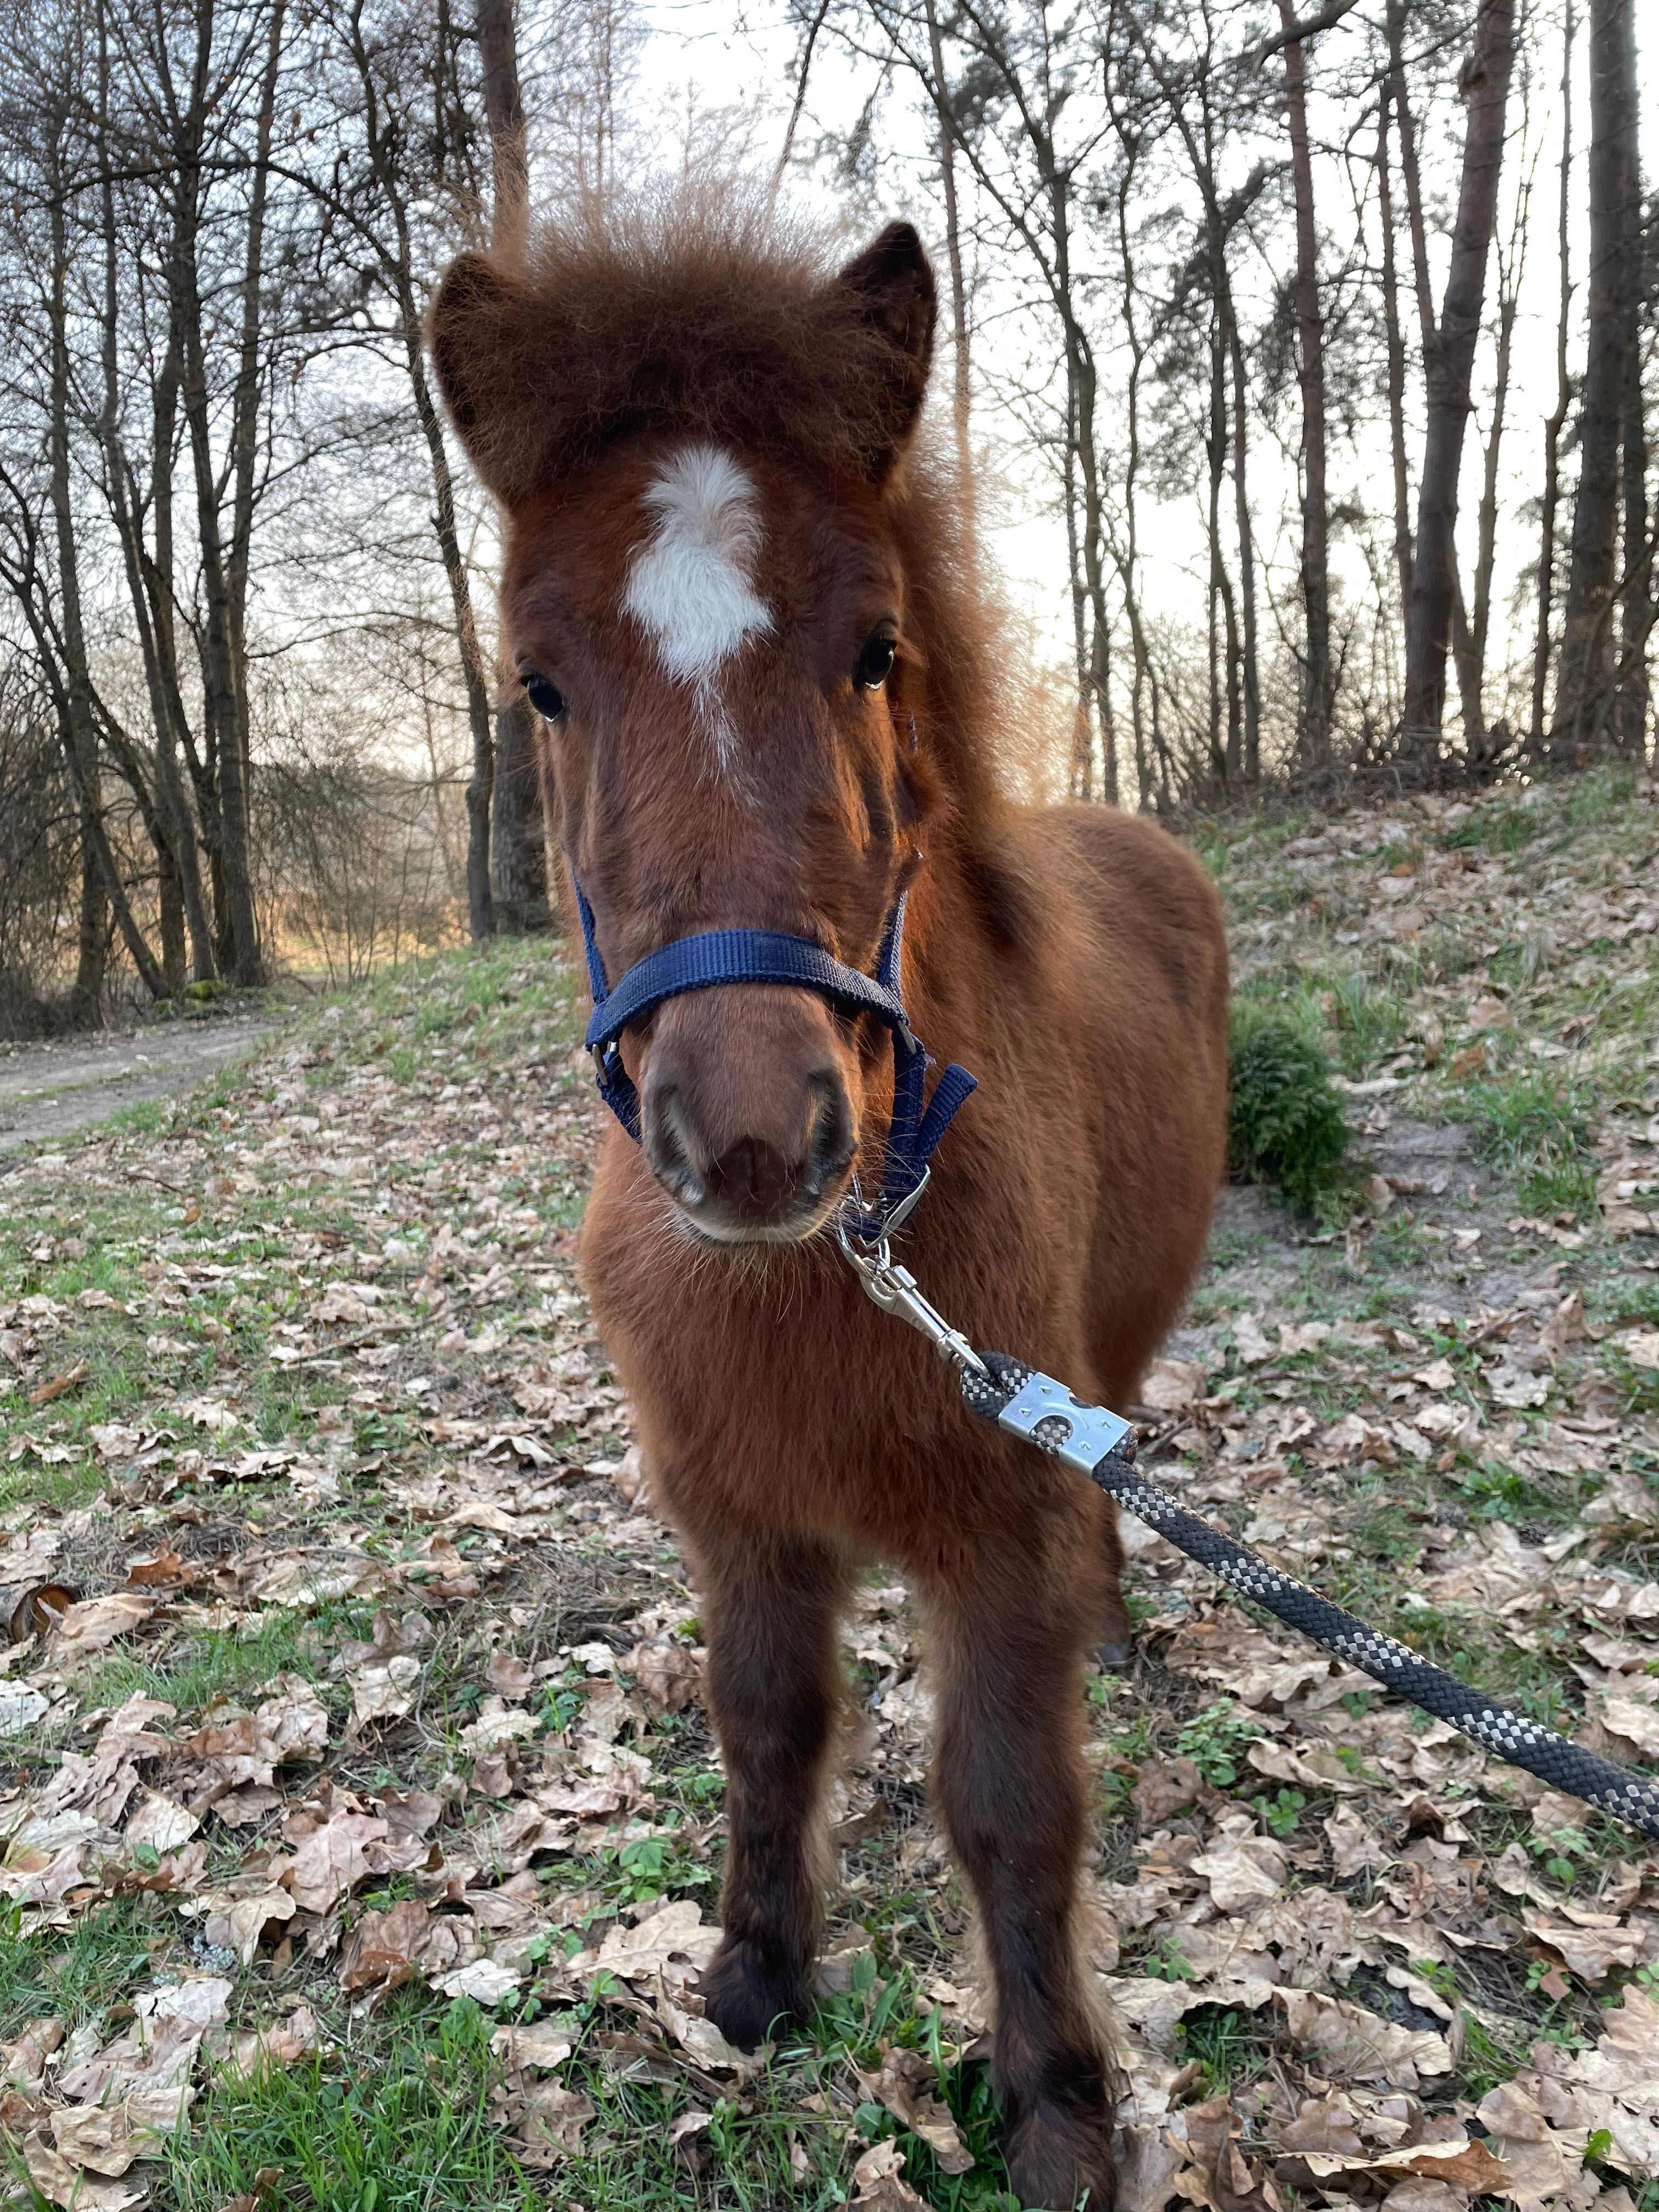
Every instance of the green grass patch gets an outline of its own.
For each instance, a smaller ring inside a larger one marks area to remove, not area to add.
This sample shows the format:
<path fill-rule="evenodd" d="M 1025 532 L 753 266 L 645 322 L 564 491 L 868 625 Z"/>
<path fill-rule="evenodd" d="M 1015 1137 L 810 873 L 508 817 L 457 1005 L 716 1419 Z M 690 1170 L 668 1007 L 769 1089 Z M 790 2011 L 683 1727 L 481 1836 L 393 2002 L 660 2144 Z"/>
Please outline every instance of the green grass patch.
<path fill-rule="evenodd" d="M 172 1904 L 160 1895 L 144 1894 L 92 1905 L 64 1931 L 40 1926 L 24 1934 L 22 1908 L 7 1902 L 0 1912 L 0 2039 L 12 2039 L 31 2017 L 58 2017 L 70 2034 L 88 2020 L 100 2023 L 107 2008 L 129 1998 L 134 1987 L 149 1983 L 156 1954 L 164 1949 L 177 1929 Z"/>
<path fill-rule="evenodd" d="M 1234 1003 L 1230 1036 L 1230 1154 L 1233 1172 L 1242 1179 L 1275 1187 L 1299 1211 L 1309 1213 L 1332 1208 L 1347 1179 L 1349 1133 L 1340 1097 L 1334 1087 L 1328 1058 L 1309 1028 L 1278 1007 L 1244 999 Z"/>
<path fill-rule="evenodd" d="M 343 1606 L 325 1605 L 308 1616 L 287 1608 L 258 1618 L 254 1632 L 246 1636 L 210 1630 L 187 1634 L 165 1652 L 154 1656 L 123 1652 L 104 1658 L 83 1686 L 88 1703 L 116 1706 L 135 1694 L 163 1699 L 188 1715 L 219 1699 L 246 1699 L 281 1673 L 294 1671 L 308 1679 L 319 1673 L 313 1659 L 320 1641 L 336 1626 L 362 1633 L 366 1619 Z M 319 1691 L 326 1703 L 331 1694 L 343 1702 L 343 1692 L 324 1683 Z"/>
<path fill-rule="evenodd" d="M 1237 2008 L 1207 2005 L 1193 2008 L 1178 2025 L 1178 2048 L 1182 2057 L 1199 2063 L 1206 2098 L 1227 2094 L 1264 2072 L 1273 2055 L 1273 2035 L 1271 2015 L 1261 2017 Z"/>
<path fill-rule="evenodd" d="M 1523 1206 L 1534 1214 L 1571 1213 L 1577 1218 L 1587 1215 L 1595 1202 L 1595 1176 L 1589 1146 L 1589 1094 L 1582 1085 L 1543 1071 L 1523 1068 L 1500 1080 L 1471 1085 L 1464 1093 L 1464 1109 L 1475 1150 L 1514 1183 Z"/>
<path fill-rule="evenodd" d="M 278 2174 L 264 2192 L 273 2212 L 538 2212 L 546 2200 L 511 2158 L 491 2106 L 490 2019 L 468 2001 L 436 2012 L 411 2003 L 398 2014 L 373 2051 L 339 2047 L 249 2080 L 222 2079 L 209 2085 L 167 2147 L 167 2174 L 179 2212 L 218 2212 L 228 2198 L 252 2194 L 258 2177 Z"/>

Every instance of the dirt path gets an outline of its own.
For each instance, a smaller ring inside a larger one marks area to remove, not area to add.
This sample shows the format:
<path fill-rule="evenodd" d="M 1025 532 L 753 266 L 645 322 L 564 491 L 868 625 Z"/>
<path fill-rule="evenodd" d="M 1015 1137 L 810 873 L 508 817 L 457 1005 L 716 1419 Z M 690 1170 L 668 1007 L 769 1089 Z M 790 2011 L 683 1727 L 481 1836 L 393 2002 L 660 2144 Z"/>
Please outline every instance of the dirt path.
<path fill-rule="evenodd" d="M 27 1144 L 70 1133 L 129 1106 L 184 1091 L 241 1055 L 279 1025 L 283 1015 L 275 1009 L 255 1014 L 190 1018 L 139 1029 L 38 1042 L 0 1045 L 0 1156 L 16 1152 Z"/>

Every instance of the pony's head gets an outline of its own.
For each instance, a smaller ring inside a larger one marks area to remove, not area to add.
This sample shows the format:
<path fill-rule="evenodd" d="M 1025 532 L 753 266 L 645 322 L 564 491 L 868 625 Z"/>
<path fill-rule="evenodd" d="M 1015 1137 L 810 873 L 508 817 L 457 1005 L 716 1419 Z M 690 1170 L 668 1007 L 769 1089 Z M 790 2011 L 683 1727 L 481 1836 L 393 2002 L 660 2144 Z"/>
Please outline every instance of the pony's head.
<path fill-rule="evenodd" d="M 941 792 L 915 728 L 925 675 L 902 527 L 904 465 L 925 392 L 936 315 L 933 277 L 915 230 L 896 223 L 837 274 L 765 248 L 739 223 L 695 231 L 612 218 L 544 239 L 523 270 L 468 254 L 449 270 L 431 311 L 431 349 L 453 421 L 504 520 L 503 623 L 513 664 L 544 722 L 554 830 L 591 902 L 597 942 L 611 979 L 667 942 L 718 927 L 769 928 L 809 939 L 868 974 Z M 675 997 L 623 1037 L 623 1060 L 639 1092 L 645 1159 L 690 1224 L 717 1241 L 796 1240 L 819 1228 L 843 1195 L 867 1132 L 878 1142 L 890 1101 L 885 1032 L 803 988 L 744 983 Z"/>

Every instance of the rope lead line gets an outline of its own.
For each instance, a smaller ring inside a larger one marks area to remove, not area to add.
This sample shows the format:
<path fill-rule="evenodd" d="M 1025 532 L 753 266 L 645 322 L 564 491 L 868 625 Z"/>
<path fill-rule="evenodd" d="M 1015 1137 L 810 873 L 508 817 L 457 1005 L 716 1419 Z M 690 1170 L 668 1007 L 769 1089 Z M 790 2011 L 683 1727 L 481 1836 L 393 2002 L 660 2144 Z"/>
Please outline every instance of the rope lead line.
<path fill-rule="evenodd" d="M 1659 1840 L 1659 1784 L 1616 1765 L 1461 1683 L 1395 1639 L 1378 1632 L 1191 1513 L 1133 1470 L 1133 1432 L 1124 1433 L 1092 1465 L 1079 1449 L 1085 1431 L 1099 1437 L 1103 1423 L 1127 1431 L 1115 1417 L 1079 1404 L 1063 1387 L 1016 1360 L 989 1352 L 981 1355 L 986 1374 L 963 1370 L 960 1388 L 969 1409 L 1079 1468 L 1172 1544 L 1258 1605 L 1365 1673 L 1389 1690 L 1565 1793 L 1598 1808 Z M 1034 1385 L 1053 1409 L 1033 1425 L 1030 1416 Z"/>

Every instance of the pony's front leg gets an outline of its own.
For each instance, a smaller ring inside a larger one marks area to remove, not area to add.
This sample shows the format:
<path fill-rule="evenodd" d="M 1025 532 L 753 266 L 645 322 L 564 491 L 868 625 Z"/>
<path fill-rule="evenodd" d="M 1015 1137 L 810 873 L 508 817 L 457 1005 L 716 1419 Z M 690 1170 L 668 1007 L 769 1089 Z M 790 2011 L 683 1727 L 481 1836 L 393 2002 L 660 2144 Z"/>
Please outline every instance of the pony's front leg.
<path fill-rule="evenodd" d="M 824 1545 L 725 1526 L 714 1547 L 697 1545 L 709 1657 L 709 1707 L 724 1757 L 728 1838 L 721 1903 L 723 1940 L 701 1984 L 708 2014 L 732 2043 L 748 2049 L 763 2039 L 775 2022 L 806 2009 L 824 1886 L 821 1826 L 823 1786 L 841 1698 L 836 1633 L 848 1575 L 839 1555 Z"/>
<path fill-rule="evenodd" d="M 1080 1742 L 1082 1653 L 1097 1635 L 1103 1589 L 1100 1560 L 1079 1542 L 1092 1516 L 1065 1542 L 1004 1531 L 933 1595 L 939 1679 L 935 1799 L 975 1899 L 995 1983 L 994 2077 L 1002 2109 L 1010 2180 L 1022 2206 L 1107 2212 L 1115 2194 L 1110 2138 L 1118 2085 L 1079 1955 L 1078 1891 L 1087 1805 Z"/>

